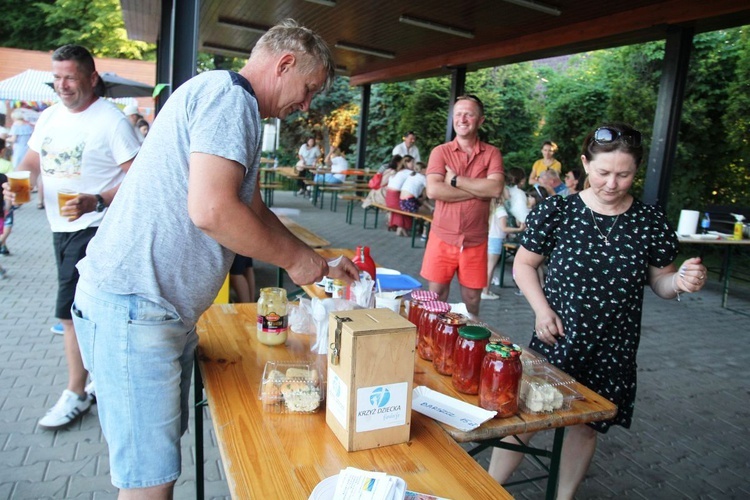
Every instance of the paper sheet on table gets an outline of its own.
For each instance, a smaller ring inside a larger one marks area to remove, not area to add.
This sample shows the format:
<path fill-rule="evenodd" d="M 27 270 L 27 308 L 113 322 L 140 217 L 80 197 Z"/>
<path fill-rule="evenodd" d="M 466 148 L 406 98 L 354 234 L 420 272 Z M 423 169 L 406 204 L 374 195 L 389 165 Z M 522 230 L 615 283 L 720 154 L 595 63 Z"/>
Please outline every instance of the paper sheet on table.
<path fill-rule="evenodd" d="M 381 472 L 367 471 L 347 466 L 339 475 L 333 500 L 403 500 L 406 487 L 404 479 Z"/>
<path fill-rule="evenodd" d="M 497 412 L 489 411 L 430 389 L 424 386 L 418 386 L 413 389 L 412 409 L 438 421 L 452 426 L 462 431 L 467 432 L 475 429 L 495 416 Z"/>

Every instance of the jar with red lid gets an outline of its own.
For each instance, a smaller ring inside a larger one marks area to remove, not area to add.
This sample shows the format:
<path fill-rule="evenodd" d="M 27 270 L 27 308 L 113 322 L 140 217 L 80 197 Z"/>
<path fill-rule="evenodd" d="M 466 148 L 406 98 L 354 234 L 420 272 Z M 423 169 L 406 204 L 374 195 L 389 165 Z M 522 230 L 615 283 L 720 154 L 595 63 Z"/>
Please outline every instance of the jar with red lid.
<path fill-rule="evenodd" d="M 429 301 L 422 304 L 423 309 L 417 329 L 418 335 L 418 339 L 417 350 L 421 358 L 431 362 L 432 359 L 433 333 L 439 316 L 450 311 L 450 306 L 447 302 L 437 301 Z"/>
<path fill-rule="evenodd" d="M 478 394 L 482 362 L 484 357 L 491 333 L 486 327 L 476 325 L 460 327 L 453 355 L 454 364 L 452 378 L 452 385 L 457 391 L 468 394 Z"/>
<path fill-rule="evenodd" d="M 466 323 L 468 319 L 461 314 L 449 312 L 438 316 L 438 318 L 433 335 L 433 343 L 432 356 L 433 365 L 437 372 L 444 375 L 452 375 L 453 371 L 453 355 L 459 328 L 463 327 Z"/>
<path fill-rule="evenodd" d="M 480 379 L 479 398 L 479 406 L 485 409 L 498 412 L 494 418 L 506 418 L 516 415 L 518 411 L 520 386 L 522 375 L 522 364 L 520 358 L 522 350 L 518 345 L 506 343 L 496 343 L 494 341 L 486 346 L 486 354 L 482 363 Z"/>
<path fill-rule="evenodd" d="M 411 297 L 409 301 L 409 305 L 408 320 L 413 324 L 418 327 L 421 313 L 422 311 L 421 305 L 425 302 L 438 300 L 438 295 L 437 293 L 425 290 L 415 290 L 410 293 Z"/>

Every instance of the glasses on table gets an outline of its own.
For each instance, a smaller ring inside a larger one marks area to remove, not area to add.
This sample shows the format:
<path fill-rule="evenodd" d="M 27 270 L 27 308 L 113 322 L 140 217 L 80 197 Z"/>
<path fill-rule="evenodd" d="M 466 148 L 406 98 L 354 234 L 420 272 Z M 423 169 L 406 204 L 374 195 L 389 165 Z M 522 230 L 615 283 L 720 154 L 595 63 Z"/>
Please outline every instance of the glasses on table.
<path fill-rule="evenodd" d="M 636 130 L 624 132 L 610 127 L 600 127 L 595 130 L 594 135 L 594 141 L 599 144 L 606 144 L 614 142 L 620 138 L 628 144 L 634 147 L 640 146 L 642 141 L 642 136 L 640 132 Z"/>

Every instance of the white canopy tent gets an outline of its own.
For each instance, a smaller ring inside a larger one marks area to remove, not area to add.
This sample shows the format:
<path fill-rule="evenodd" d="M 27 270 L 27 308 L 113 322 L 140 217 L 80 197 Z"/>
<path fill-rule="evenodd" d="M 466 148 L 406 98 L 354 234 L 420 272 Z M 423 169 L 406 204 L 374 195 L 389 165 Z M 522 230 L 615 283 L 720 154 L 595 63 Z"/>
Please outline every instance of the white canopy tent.
<path fill-rule="evenodd" d="M 0 81 L 0 100 L 36 102 L 57 102 L 59 98 L 51 86 L 53 78 L 52 72 L 29 69 L 13 77 Z M 123 79 L 112 73 L 103 73 L 101 76 L 108 85 L 108 78 L 124 89 L 126 84 L 140 93 L 132 95 L 149 95 L 151 87 L 129 80 Z M 123 97 L 112 100 L 118 104 L 123 105 L 137 105 L 137 101 L 131 97 Z M 121 85 L 120 81 L 127 82 Z"/>
<path fill-rule="evenodd" d="M 42 71 L 29 69 L 17 75 L 0 82 L 0 100 L 25 101 L 55 102 L 59 100 L 53 89 L 45 84 L 53 80 L 51 71 Z"/>

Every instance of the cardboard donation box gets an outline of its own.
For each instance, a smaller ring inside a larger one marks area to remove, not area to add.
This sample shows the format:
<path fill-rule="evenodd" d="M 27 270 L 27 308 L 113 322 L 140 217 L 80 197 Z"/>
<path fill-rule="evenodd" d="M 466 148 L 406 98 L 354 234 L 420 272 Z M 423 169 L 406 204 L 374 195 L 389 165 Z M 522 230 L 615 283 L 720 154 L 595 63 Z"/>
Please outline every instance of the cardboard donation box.
<path fill-rule="evenodd" d="M 332 313 L 329 317 L 329 337 L 327 383 L 326 422 L 348 452 L 407 442 L 410 436 L 411 412 L 416 332 L 414 325 L 389 309 L 363 309 Z"/>

